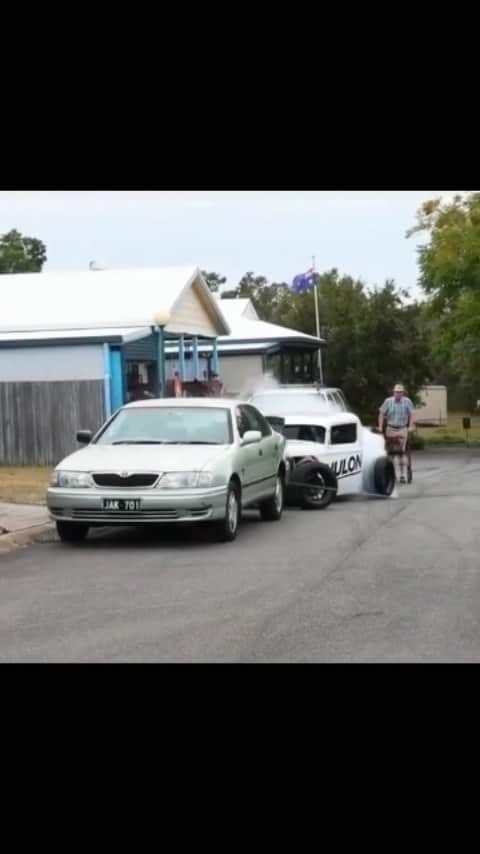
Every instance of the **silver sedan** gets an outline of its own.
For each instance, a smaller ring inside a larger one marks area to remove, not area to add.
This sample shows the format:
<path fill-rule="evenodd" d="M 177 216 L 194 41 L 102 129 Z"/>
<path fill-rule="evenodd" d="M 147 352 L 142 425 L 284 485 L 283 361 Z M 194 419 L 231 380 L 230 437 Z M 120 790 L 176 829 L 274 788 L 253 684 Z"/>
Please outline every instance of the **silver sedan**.
<path fill-rule="evenodd" d="M 89 431 L 79 431 L 77 441 L 88 446 L 65 458 L 53 472 L 47 498 L 49 513 L 56 523 L 59 536 L 63 541 L 72 542 L 83 539 L 91 526 L 157 523 L 214 522 L 217 538 L 227 542 L 236 538 L 242 508 L 258 506 L 263 520 L 278 520 L 282 515 L 286 477 L 284 437 L 275 432 L 260 412 L 250 404 L 236 400 L 191 398 L 140 401 L 121 407 L 94 437 Z"/>

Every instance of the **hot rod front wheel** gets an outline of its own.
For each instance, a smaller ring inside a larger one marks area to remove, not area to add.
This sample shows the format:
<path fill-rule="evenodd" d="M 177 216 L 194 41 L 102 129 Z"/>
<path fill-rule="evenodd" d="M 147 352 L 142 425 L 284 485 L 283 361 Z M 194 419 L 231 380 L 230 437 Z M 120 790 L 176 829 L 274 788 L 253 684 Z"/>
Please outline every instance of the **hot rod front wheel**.
<path fill-rule="evenodd" d="M 304 509 L 325 509 L 336 497 L 338 485 L 336 476 L 327 465 L 319 463 L 308 462 L 297 465 L 292 471 L 291 476 L 292 485 L 288 489 L 289 503 L 299 505 Z"/>

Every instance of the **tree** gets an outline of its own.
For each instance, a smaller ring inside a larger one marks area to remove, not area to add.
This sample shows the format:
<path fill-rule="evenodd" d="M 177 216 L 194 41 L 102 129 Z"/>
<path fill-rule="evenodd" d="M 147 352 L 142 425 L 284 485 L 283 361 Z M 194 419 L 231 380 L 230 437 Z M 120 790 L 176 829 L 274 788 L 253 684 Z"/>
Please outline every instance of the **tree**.
<path fill-rule="evenodd" d="M 261 320 L 269 322 L 275 323 L 284 292 L 289 287 L 284 283 L 269 283 L 265 276 L 257 276 L 251 271 L 245 274 L 241 279 L 236 288 L 226 291 L 222 295 L 223 298 L 247 298 L 251 300 Z"/>
<path fill-rule="evenodd" d="M 447 382 L 447 376 L 455 383 L 457 395 L 461 388 L 465 402 L 472 408 L 480 394 L 480 192 L 475 192 L 456 196 L 451 200 L 433 199 L 423 204 L 418 213 L 416 225 L 406 235 L 410 236 L 426 232 L 429 237 L 428 243 L 419 248 L 420 283 L 428 298 L 428 306 L 431 316 L 435 321 L 435 334 L 432 344 L 432 356 L 438 367 L 443 365 L 443 377 L 440 371 L 440 381 Z"/>
<path fill-rule="evenodd" d="M 338 270 L 334 269 L 319 276 L 318 295 L 321 335 L 327 342 L 324 363 L 326 381 L 329 385 L 342 387 L 353 409 L 366 419 L 375 418 L 379 404 L 396 381 L 404 381 L 411 396 L 415 399 L 419 389 L 428 379 L 432 370 L 426 322 L 421 305 L 408 302 L 408 293 L 397 288 L 394 282 L 388 280 L 383 287 L 369 291 L 361 280 L 356 280 L 349 276 L 340 276 Z M 313 291 L 297 294 L 285 288 L 277 305 L 276 322 L 311 335 L 316 335 L 314 296 Z"/>
<path fill-rule="evenodd" d="M 42 241 L 35 238 L 25 237 L 21 233 L 14 229 L 0 237 L 0 274 L 24 273 L 33 272 L 40 272 L 47 259 L 46 246 Z"/>
<path fill-rule="evenodd" d="M 430 321 L 421 305 L 409 302 L 407 292 L 397 288 L 394 282 L 388 280 L 383 287 L 372 291 L 367 289 L 364 283 L 349 276 L 340 276 L 338 270 L 334 269 L 318 276 L 318 294 L 321 336 L 326 339 L 327 345 L 324 363 L 326 382 L 343 389 L 353 409 L 366 419 L 375 419 L 379 404 L 396 381 L 404 381 L 411 397 L 415 399 L 419 389 L 429 378 L 433 370 L 430 348 Z M 266 277 L 257 275 L 250 271 L 243 276 L 236 288 L 223 292 L 222 298 L 248 298 L 252 300 L 260 319 L 316 336 L 314 293 L 310 291 L 298 294 L 292 291 L 285 282 L 269 283 Z"/>
<path fill-rule="evenodd" d="M 435 325 L 435 334 L 432 339 L 432 360 L 435 366 L 435 381 L 447 385 L 449 389 L 449 404 L 452 409 L 464 409 L 475 410 L 477 401 L 480 397 L 480 293 L 465 291 L 456 301 L 456 305 L 439 313 L 435 305 L 430 306 Z"/>
<path fill-rule="evenodd" d="M 218 292 L 221 286 L 225 284 L 227 280 L 226 278 L 215 272 L 209 272 L 202 270 L 202 275 L 211 291 L 214 292 Z"/>
<path fill-rule="evenodd" d="M 467 291 L 480 292 L 480 193 L 476 192 L 464 196 L 458 195 L 452 201 L 442 202 L 441 198 L 424 202 L 417 214 L 417 224 L 407 233 L 408 237 L 420 233 L 427 232 L 430 237 L 429 243 L 418 248 L 420 273 L 420 282 L 426 293 L 432 295 L 439 308 L 450 307 Z"/>
<path fill-rule="evenodd" d="M 365 417 L 375 418 L 379 403 L 398 381 L 404 383 L 411 398 L 416 401 L 419 389 L 430 379 L 430 350 L 421 306 L 417 303 L 410 304 L 406 302 L 406 292 L 397 290 L 394 281 L 387 281 L 384 286 L 369 294 L 359 326 L 358 345 L 358 354 L 362 364 L 362 378 L 358 389 L 346 390 L 359 412 Z"/>

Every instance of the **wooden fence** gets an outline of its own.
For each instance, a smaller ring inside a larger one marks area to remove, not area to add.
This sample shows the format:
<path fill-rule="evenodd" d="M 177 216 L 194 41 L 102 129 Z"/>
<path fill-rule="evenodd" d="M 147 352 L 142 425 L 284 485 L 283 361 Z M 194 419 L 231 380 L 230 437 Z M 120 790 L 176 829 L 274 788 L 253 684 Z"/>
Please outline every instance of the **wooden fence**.
<path fill-rule="evenodd" d="M 0 465 L 55 465 L 64 457 L 80 447 L 76 441 L 76 432 L 80 429 L 98 430 L 104 420 L 103 381 L 59 381 L 55 382 L 0 382 Z"/>

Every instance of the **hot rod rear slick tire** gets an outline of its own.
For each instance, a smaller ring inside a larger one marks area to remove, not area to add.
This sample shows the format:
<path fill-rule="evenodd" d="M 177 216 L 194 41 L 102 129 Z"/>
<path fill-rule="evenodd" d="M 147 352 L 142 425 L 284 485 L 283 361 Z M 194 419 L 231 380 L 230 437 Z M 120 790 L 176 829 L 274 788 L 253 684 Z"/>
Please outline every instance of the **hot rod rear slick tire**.
<path fill-rule="evenodd" d="M 375 489 L 378 494 L 387 496 L 391 496 L 395 488 L 396 481 L 395 468 L 392 460 L 387 457 L 381 457 L 376 460 L 374 470 L 374 479 Z"/>
<path fill-rule="evenodd" d="M 289 503 L 299 505 L 304 509 L 324 509 L 333 501 L 337 494 L 338 484 L 336 476 L 328 466 L 320 463 L 308 462 L 298 464 L 291 473 L 292 480 L 288 490 Z"/>

